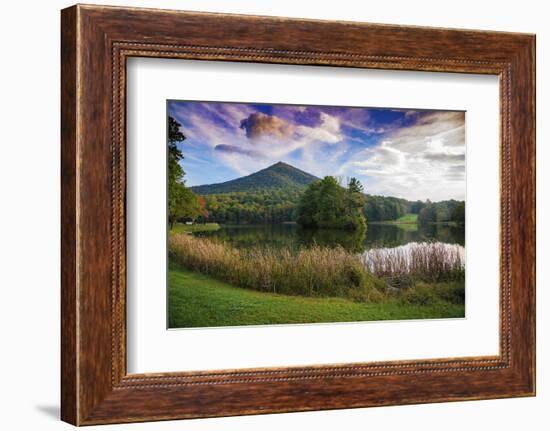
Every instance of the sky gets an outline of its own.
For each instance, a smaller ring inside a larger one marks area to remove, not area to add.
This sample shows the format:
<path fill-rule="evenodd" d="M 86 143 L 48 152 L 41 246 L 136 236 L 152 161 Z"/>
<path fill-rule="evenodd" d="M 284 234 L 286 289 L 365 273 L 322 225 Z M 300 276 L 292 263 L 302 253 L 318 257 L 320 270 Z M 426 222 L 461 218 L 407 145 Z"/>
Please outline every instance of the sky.
<path fill-rule="evenodd" d="M 461 111 L 447 111 L 323 106 L 183 101 L 168 101 L 168 114 L 177 120 L 186 139 L 178 145 L 185 157 L 181 163 L 185 173 L 186 185 L 191 186 L 223 182 L 253 173 L 281 161 L 321 178 L 328 175 L 345 178 L 357 177 L 362 183 L 367 194 L 399 197 L 411 200 L 465 200 L 465 113 Z"/>

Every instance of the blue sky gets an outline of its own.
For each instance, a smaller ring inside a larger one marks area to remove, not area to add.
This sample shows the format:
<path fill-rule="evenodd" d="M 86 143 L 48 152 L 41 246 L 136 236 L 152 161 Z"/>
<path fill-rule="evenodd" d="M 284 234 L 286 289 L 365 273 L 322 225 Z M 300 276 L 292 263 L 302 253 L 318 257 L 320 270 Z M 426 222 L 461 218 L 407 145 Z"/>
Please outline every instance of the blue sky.
<path fill-rule="evenodd" d="M 186 173 L 186 183 L 190 186 L 222 182 L 253 173 L 277 162 L 282 161 L 320 177 L 330 175 L 344 177 L 356 177 L 362 182 L 367 193 L 423 200 L 465 199 L 465 113 L 460 111 L 435 111 L 400 109 L 363 108 L 185 101 L 168 101 L 168 113 L 182 125 L 180 129 L 187 139 L 178 145 L 184 154 L 182 165 Z"/>

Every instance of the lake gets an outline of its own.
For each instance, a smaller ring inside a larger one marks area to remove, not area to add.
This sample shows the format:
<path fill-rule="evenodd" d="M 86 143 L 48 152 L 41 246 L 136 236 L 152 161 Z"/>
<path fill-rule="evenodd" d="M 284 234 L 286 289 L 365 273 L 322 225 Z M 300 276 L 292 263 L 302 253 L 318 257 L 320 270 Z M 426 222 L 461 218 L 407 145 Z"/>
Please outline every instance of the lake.
<path fill-rule="evenodd" d="M 363 233 L 351 231 L 332 229 L 311 229 L 303 228 L 296 224 L 239 225 L 222 225 L 219 230 L 193 233 L 198 237 L 218 238 L 238 248 L 249 248 L 255 246 L 262 246 L 280 248 L 284 247 L 294 249 L 310 246 L 314 244 L 331 247 L 340 246 L 354 252 L 362 252 L 373 248 L 390 247 L 395 247 L 413 242 L 437 241 L 443 243 L 464 245 L 464 227 L 445 225 L 431 225 L 423 227 L 418 227 L 414 224 L 391 225 L 387 224 L 369 224 L 367 230 Z"/>

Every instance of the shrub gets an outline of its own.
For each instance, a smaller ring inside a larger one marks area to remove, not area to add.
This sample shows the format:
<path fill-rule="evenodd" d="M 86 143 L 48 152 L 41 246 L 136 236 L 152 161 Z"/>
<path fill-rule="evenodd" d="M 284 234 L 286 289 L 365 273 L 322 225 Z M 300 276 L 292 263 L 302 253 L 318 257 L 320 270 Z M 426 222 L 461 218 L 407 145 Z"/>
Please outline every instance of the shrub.
<path fill-rule="evenodd" d="M 413 289 L 407 289 L 402 292 L 401 299 L 403 303 L 414 305 L 431 305 L 438 302 L 438 298 L 435 293 L 433 288 L 429 286 L 423 284 L 419 284 Z"/>
<path fill-rule="evenodd" d="M 459 282 L 447 282 L 430 284 L 423 282 L 418 282 L 415 288 L 407 289 L 403 290 L 401 296 L 401 301 L 408 304 L 425 305 L 430 305 L 439 302 L 448 302 L 458 304 L 464 304 L 465 298 L 465 287 L 463 282 L 457 281 Z"/>
<path fill-rule="evenodd" d="M 463 282 L 453 282 L 451 283 L 443 283 L 439 284 L 434 287 L 437 294 L 442 300 L 453 303 L 460 304 L 465 304 L 465 286 Z"/>

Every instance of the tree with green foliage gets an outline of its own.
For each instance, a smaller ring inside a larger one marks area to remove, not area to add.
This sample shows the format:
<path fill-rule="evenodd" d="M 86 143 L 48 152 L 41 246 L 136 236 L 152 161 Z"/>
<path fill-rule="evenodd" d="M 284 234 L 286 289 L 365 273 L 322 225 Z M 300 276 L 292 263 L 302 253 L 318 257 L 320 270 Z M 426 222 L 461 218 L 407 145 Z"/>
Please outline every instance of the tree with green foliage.
<path fill-rule="evenodd" d="M 407 213 L 411 212 L 411 202 L 404 199 L 382 196 L 368 196 L 363 211 L 367 219 L 374 222 L 395 220 Z"/>
<path fill-rule="evenodd" d="M 451 220 L 459 224 L 464 224 L 465 222 L 465 202 L 459 202 L 455 207 L 452 212 L 451 216 Z"/>
<path fill-rule="evenodd" d="M 419 214 L 419 213 L 425 205 L 425 203 L 419 200 L 416 201 L 411 203 L 410 206 L 410 213 L 415 214 Z"/>
<path fill-rule="evenodd" d="M 263 190 L 243 192 L 235 192 L 215 194 L 208 194 L 201 196 L 205 201 L 209 221 L 225 224 L 256 224 L 279 223 L 294 221 L 296 218 L 296 208 L 301 196 L 304 192 L 304 187 L 291 187 L 283 189 Z"/>
<path fill-rule="evenodd" d="M 354 229 L 365 230 L 366 228 L 366 219 L 363 213 L 363 208 L 366 203 L 366 199 L 363 193 L 363 186 L 357 178 L 353 177 L 348 182 L 347 194 L 346 197 L 347 203 L 346 205 L 347 209 L 346 217 L 348 218 L 347 224 L 348 222 Z"/>
<path fill-rule="evenodd" d="M 352 193 L 363 193 L 363 186 L 360 181 L 357 178 L 353 177 L 349 180 L 348 185 L 348 191 Z"/>
<path fill-rule="evenodd" d="M 169 213 L 169 219 L 170 227 L 172 228 L 175 222 L 179 220 L 194 220 L 201 215 L 201 211 L 198 198 L 191 190 L 180 183 L 176 183 L 170 191 L 170 196 L 168 209 Z"/>
<path fill-rule="evenodd" d="M 454 222 L 460 224 L 464 224 L 465 203 L 462 201 L 457 201 L 452 199 L 450 200 L 442 201 L 433 203 L 429 200 L 427 200 L 424 206 L 420 211 L 418 217 L 418 224 L 423 225 L 434 223 L 443 223 Z"/>
<path fill-rule="evenodd" d="M 169 116 L 168 121 L 168 219 L 171 229 L 177 220 L 184 219 L 188 219 L 195 220 L 201 213 L 200 203 L 197 195 L 185 185 L 184 177 L 185 173 L 179 162 L 183 159 L 183 155 L 177 145 L 186 139 L 180 130 L 181 126 L 173 117 Z"/>
<path fill-rule="evenodd" d="M 303 226 L 314 227 L 318 226 L 318 215 L 320 211 L 320 191 L 322 187 L 322 181 L 315 181 L 306 189 L 298 204 L 297 211 L 298 216 L 297 219 L 297 223 Z"/>
<path fill-rule="evenodd" d="M 340 224 L 339 219 L 345 210 L 344 194 L 342 193 L 342 189 L 335 178 L 331 176 L 328 176 L 321 180 L 321 185 L 318 191 L 317 198 L 317 210 L 313 217 L 318 227 L 327 228 L 332 227 L 336 227 Z"/>
<path fill-rule="evenodd" d="M 297 211 L 298 213 L 297 222 L 303 226 L 322 228 L 353 229 L 365 229 L 366 225 L 366 221 L 362 211 L 364 204 L 364 195 L 361 193 L 362 187 L 358 180 L 354 179 L 349 181 L 347 189 L 339 185 L 337 179 L 331 176 L 326 176 L 322 180 L 312 183 L 305 191 L 298 205 Z"/>
<path fill-rule="evenodd" d="M 168 121 L 168 170 L 169 186 L 170 186 L 176 183 L 183 183 L 184 172 L 179 162 L 183 159 L 183 154 L 178 148 L 177 144 L 184 141 L 186 139 L 180 130 L 181 126 L 173 117 L 169 116 Z"/>
<path fill-rule="evenodd" d="M 435 205 L 428 200 L 425 205 L 419 213 L 417 220 L 418 224 L 425 225 L 431 223 L 435 223 L 437 220 L 437 214 Z"/>

